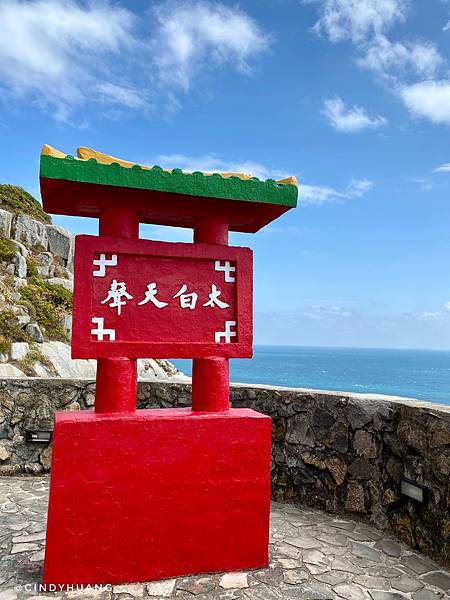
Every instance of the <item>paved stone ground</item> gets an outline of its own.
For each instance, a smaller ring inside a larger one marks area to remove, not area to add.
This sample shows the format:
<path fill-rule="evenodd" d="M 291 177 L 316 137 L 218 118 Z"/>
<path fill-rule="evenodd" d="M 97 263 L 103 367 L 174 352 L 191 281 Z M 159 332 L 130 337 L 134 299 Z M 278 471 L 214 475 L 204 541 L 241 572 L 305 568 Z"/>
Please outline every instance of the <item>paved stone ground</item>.
<path fill-rule="evenodd" d="M 113 586 L 109 589 L 46 593 L 24 590 L 27 583 L 31 588 L 39 583 L 42 569 L 48 490 L 48 478 L 28 478 L 0 478 L 0 600 L 42 599 L 46 597 L 65 599 L 130 600 L 136 598 L 172 598 L 206 600 L 342 599 L 347 600 L 441 600 L 450 598 L 450 574 L 441 567 L 367 525 L 355 521 L 340 519 L 317 511 L 273 503 L 271 526 L 270 565 L 268 569 L 238 573 L 181 577 L 161 582 Z"/>

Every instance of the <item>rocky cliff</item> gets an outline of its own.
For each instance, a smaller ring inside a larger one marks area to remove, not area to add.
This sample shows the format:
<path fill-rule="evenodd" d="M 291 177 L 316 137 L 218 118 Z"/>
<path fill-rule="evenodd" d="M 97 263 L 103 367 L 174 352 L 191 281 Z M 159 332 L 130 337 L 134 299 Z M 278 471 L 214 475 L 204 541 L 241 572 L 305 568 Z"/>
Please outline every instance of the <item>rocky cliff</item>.
<path fill-rule="evenodd" d="M 50 216 L 45 213 L 38 201 L 21 188 L 9 185 L 0 185 L 0 377 L 62 377 L 95 378 L 96 361 L 86 360 L 71 360 L 70 354 L 71 312 L 73 285 L 73 259 L 74 237 L 69 231 L 52 224 Z M 144 359 L 138 361 L 138 376 L 155 380 L 181 380 L 186 379 L 169 361 Z"/>

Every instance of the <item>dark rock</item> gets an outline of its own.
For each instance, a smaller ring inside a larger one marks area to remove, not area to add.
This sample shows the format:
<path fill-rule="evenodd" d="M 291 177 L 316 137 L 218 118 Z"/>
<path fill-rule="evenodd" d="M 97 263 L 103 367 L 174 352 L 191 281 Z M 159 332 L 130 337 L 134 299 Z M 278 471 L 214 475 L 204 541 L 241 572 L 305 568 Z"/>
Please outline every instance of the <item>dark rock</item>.
<path fill-rule="evenodd" d="M 410 516 L 408 514 L 397 511 L 389 514 L 388 516 L 390 520 L 392 528 L 401 541 L 413 547 L 415 546 L 414 529 L 413 523 Z"/>
<path fill-rule="evenodd" d="M 348 449 L 348 426 L 344 423 L 340 422 L 335 424 L 324 436 L 324 442 L 326 446 L 331 448 L 339 452 L 345 453 Z"/>
<path fill-rule="evenodd" d="M 400 495 L 397 490 L 394 490 L 389 488 L 383 493 L 382 502 L 385 506 L 397 503 L 401 498 Z"/>
<path fill-rule="evenodd" d="M 362 513 L 366 513 L 365 502 L 364 490 L 360 483 L 354 481 L 350 481 L 347 488 L 347 496 L 345 504 L 346 509 L 351 512 Z"/>
<path fill-rule="evenodd" d="M 375 411 L 373 411 L 368 403 L 364 404 L 352 398 L 349 402 L 348 411 L 348 419 L 351 426 L 354 430 L 361 428 L 367 425 L 372 421 Z"/>
<path fill-rule="evenodd" d="M 300 444 L 312 447 L 316 445 L 314 434 L 305 417 L 300 414 L 296 414 L 289 420 L 287 428 L 286 441 L 289 443 Z"/>
<path fill-rule="evenodd" d="M 442 447 L 440 446 L 450 445 L 450 431 L 446 429 L 440 428 L 435 430 L 430 440 L 430 446 L 433 448 Z"/>
<path fill-rule="evenodd" d="M 378 449 L 374 436 L 370 433 L 364 430 L 358 430 L 355 434 L 353 441 L 353 446 L 356 451 L 357 455 L 363 456 L 367 458 L 376 458 Z"/>
<path fill-rule="evenodd" d="M 272 422 L 272 427 L 273 441 L 276 442 L 281 441 L 284 439 L 286 432 L 286 423 L 284 419 L 276 418 L 274 418 Z"/>
<path fill-rule="evenodd" d="M 398 428 L 397 433 L 401 441 L 420 452 L 425 454 L 427 447 L 427 437 L 425 432 L 421 429 L 413 424 L 409 422 L 402 422 Z"/>
<path fill-rule="evenodd" d="M 312 420 L 312 424 L 315 429 L 324 429 L 329 428 L 333 425 L 335 421 L 335 417 L 325 408 L 319 407 L 313 411 Z"/>
<path fill-rule="evenodd" d="M 358 458 L 351 463 L 349 467 L 349 472 L 351 476 L 357 479 L 366 480 L 373 480 L 375 476 L 376 472 L 376 467 L 367 460 L 362 458 Z"/>
<path fill-rule="evenodd" d="M 386 464 L 386 470 L 393 479 L 399 484 L 401 477 L 403 474 L 403 467 L 401 462 L 394 456 L 390 456 Z"/>

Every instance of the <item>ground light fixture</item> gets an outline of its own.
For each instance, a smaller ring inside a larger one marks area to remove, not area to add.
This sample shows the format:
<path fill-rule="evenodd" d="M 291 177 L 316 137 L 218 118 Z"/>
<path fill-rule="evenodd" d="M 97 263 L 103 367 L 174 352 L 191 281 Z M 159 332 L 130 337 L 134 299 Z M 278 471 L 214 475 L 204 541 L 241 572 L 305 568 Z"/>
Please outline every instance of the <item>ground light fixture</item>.
<path fill-rule="evenodd" d="M 26 430 L 26 442 L 43 443 L 48 443 L 52 441 L 52 436 L 53 432 L 50 430 Z"/>
<path fill-rule="evenodd" d="M 418 483 L 415 481 L 405 477 L 402 477 L 400 484 L 400 488 L 401 494 L 415 501 L 420 503 L 424 503 L 426 499 L 428 491 L 428 488 L 422 484 Z"/>

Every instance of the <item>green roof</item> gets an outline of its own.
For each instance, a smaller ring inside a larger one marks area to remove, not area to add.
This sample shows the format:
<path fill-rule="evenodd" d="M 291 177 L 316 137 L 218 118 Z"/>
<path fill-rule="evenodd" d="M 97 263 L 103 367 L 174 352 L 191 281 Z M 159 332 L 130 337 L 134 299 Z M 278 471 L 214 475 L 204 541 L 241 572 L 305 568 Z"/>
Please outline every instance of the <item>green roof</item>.
<path fill-rule="evenodd" d="M 60 158 L 41 154 L 40 172 L 41 178 L 52 179 L 105 186 L 110 186 L 162 192 L 174 194 L 239 201 L 262 203 L 292 208 L 297 205 L 298 187 L 292 184 L 282 184 L 270 179 L 263 181 L 256 178 L 244 179 L 237 176 L 225 177 L 219 174 L 208 175 L 200 172 L 186 173 L 179 169 L 168 171 L 158 166 L 148 169 L 139 166 L 125 167 L 117 163 L 103 164 L 92 158 L 88 160 L 79 160 L 70 155 Z"/>

